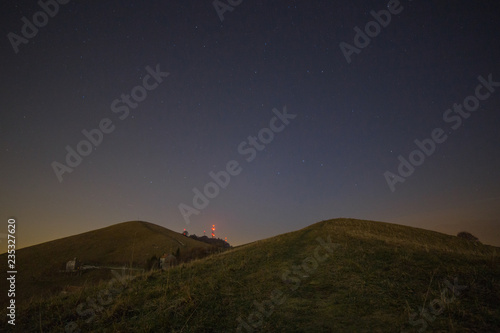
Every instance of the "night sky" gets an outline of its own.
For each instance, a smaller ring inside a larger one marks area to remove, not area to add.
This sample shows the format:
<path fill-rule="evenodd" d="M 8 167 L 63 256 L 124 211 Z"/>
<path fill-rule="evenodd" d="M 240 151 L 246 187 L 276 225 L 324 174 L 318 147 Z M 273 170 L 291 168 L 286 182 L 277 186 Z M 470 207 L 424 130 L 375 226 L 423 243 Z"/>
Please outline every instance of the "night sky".
<path fill-rule="evenodd" d="M 237 245 L 299 229 L 327 218 L 348 217 L 403 224 L 454 234 L 465 229 L 486 243 L 500 245 L 500 20 L 499 1 L 303 1 L 197 1 L 68 1 L 42 0 L 41 5 L 34 1 L 2 1 L 1 6 L 1 41 L 0 208 L 4 238 L 9 217 L 17 218 L 17 248 L 27 246 L 131 220 L 145 220 L 179 232 L 185 229 L 200 236 L 215 223 L 217 236 Z"/>

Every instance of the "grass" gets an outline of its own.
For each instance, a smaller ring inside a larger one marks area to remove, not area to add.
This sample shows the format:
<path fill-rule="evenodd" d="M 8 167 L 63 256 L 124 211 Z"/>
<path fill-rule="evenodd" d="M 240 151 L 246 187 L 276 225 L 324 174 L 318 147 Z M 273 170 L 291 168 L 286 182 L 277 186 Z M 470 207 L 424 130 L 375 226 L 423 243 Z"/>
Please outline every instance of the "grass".
<path fill-rule="evenodd" d="M 103 280 L 108 280 L 113 277 L 109 269 L 92 270 L 78 273 L 61 273 L 65 268 L 66 262 L 76 257 L 85 264 L 99 266 L 122 266 L 143 268 L 147 259 L 155 255 L 159 257 L 164 253 L 174 252 L 179 248 L 182 253 L 186 253 L 195 248 L 209 248 L 207 244 L 185 237 L 180 234 L 154 224 L 138 221 L 131 221 L 92 231 L 44 243 L 22 249 L 16 250 L 17 282 L 19 287 L 16 293 L 16 301 L 25 303 L 32 299 L 43 298 L 63 290 L 68 287 L 82 287 L 85 283 L 94 285 Z M 3 271 L 7 271 L 7 254 L 1 254 L 0 259 L 0 265 Z M 1 290 L 7 290 L 4 280 L 0 284 Z M 7 305 L 2 299 L 1 306 Z"/>
<path fill-rule="evenodd" d="M 498 248 L 474 243 L 456 237 L 420 229 L 378 222 L 347 219 L 336 219 L 320 222 L 303 229 L 245 245 L 226 252 L 177 266 L 166 272 L 157 271 L 143 274 L 128 283 L 122 291 L 113 296 L 113 300 L 96 313 L 95 319 L 88 322 L 89 316 L 77 314 L 77 307 L 84 302 L 84 309 L 90 309 L 88 298 L 95 298 L 107 288 L 104 282 L 88 286 L 80 291 L 64 297 L 56 296 L 43 301 L 34 301 L 19 308 L 17 329 L 23 332 L 32 331 L 54 332 L 61 331 L 72 321 L 83 331 L 106 332 L 221 332 L 236 331 L 241 319 L 249 325 L 239 331 L 288 332 L 417 332 L 426 322 L 428 332 L 494 332 L 500 330 L 500 273 Z M 437 315 L 432 315 L 418 309 L 437 303 L 446 287 L 445 279 L 453 284 L 455 279 L 467 288 L 443 307 Z M 314 257 L 319 245 L 318 238 L 337 244 L 331 253 L 320 247 L 319 256 Z M 416 312 L 412 322 L 409 316 Z"/>

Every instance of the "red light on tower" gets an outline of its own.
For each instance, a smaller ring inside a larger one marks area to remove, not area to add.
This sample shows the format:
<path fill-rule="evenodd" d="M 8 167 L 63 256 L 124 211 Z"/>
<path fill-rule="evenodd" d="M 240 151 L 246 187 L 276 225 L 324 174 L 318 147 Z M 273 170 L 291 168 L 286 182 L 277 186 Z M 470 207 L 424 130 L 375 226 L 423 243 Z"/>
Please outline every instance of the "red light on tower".
<path fill-rule="evenodd" d="M 212 235 L 211 233 L 213 239 L 214 237 L 215 239 L 215 225 L 213 225 L 212 228 Z"/>

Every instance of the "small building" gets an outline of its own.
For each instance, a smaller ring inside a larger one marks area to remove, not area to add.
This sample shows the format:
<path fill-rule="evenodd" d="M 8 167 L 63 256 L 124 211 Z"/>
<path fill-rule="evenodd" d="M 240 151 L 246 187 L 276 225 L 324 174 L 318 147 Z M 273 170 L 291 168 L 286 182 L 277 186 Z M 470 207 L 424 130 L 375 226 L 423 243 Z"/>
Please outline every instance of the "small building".
<path fill-rule="evenodd" d="M 165 254 L 161 257 L 160 258 L 160 267 L 162 270 L 166 270 L 171 267 L 175 265 L 176 261 L 176 257 L 174 255 L 170 254 Z"/>
<path fill-rule="evenodd" d="M 66 265 L 66 272 L 73 272 L 79 270 L 81 267 L 81 262 L 75 257 L 74 259 L 67 262 Z"/>

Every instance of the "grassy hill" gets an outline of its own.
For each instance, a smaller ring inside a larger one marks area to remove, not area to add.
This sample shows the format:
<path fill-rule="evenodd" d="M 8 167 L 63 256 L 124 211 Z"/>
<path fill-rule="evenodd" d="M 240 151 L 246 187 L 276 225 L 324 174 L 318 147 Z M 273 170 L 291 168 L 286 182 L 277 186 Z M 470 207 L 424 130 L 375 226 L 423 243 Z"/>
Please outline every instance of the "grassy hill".
<path fill-rule="evenodd" d="M 104 228 L 16 250 L 17 276 L 18 289 L 16 293 L 17 302 L 26 302 L 32 297 L 45 296 L 61 291 L 69 286 L 74 289 L 87 283 L 94 284 L 102 280 L 110 280 L 113 276 L 108 269 L 90 270 L 83 273 L 73 274 L 61 273 L 65 268 L 66 262 L 76 257 L 85 264 L 99 266 L 122 266 L 143 268 L 146 261 L 154 255 L 160 256 L 164 253 L 171 253 L 176 251 L 185 252 L 195 248 L 208 248 L 207 244 L 187 238 L 180 234 L 151 223 L 136 221 L 131 221 L 117 224 Z M 7 271 L 7 254 L 1 254 L 0 261 L 3 272 Z M 0 286 L 5 290 L 6 280 L 2 279 Z"/>
<path fill-rule="evenodd" d="M 146 273 L 115 288 L 105 284 L 91 286 L 67 296 L 58 296 L 39 303 L 35 302 L 19 310 L 16 328 L 21 331 L 59 332 L 65 330 L 103 332 L 397 332 L 500 332 L 500 266 L 499 249 L 431 231 L 386 223 L 345 219 L 337 219 L 320 222 L 303 229 L 235 248 L 226 252 L 178 266 L 165 272 Z"/>

